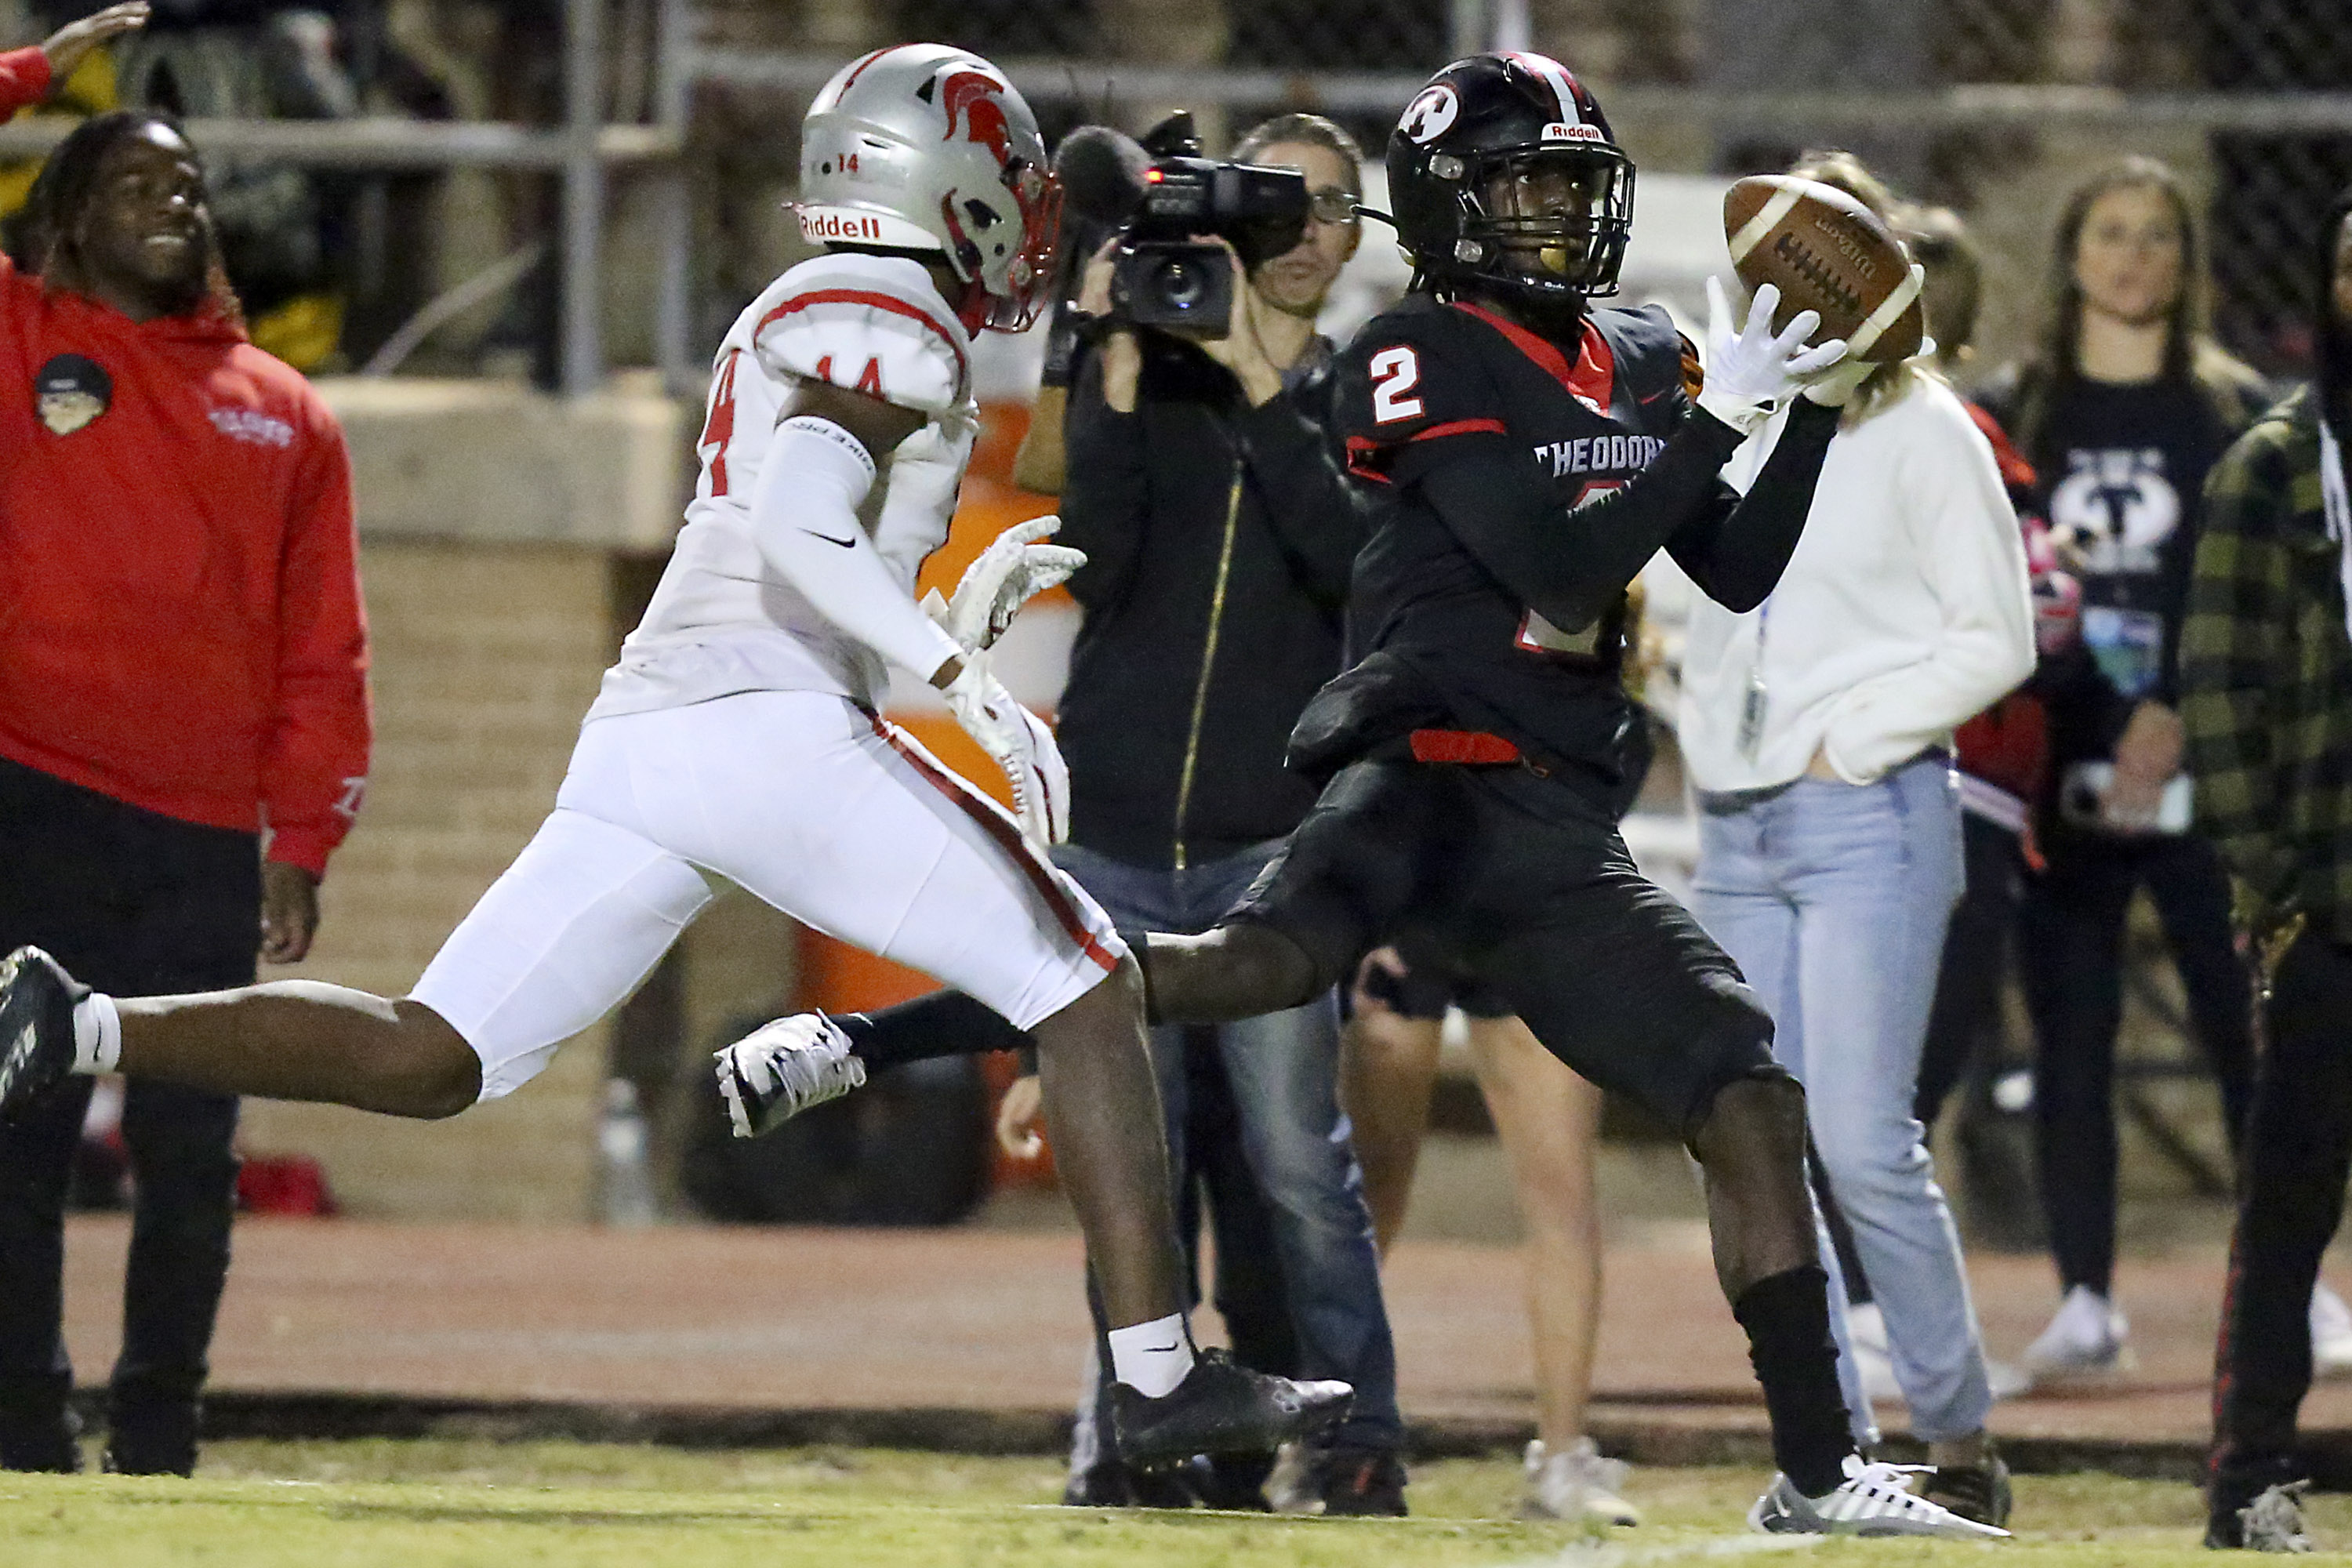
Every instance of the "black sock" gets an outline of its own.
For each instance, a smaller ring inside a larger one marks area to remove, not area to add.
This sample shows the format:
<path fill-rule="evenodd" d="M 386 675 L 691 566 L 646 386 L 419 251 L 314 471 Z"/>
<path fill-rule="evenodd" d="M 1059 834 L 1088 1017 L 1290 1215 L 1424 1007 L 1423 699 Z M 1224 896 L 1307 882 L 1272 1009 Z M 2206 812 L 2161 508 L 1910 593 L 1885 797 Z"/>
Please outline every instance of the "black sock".
<path fill-rule="evenodd" d="M 1766 1399 L 1777 1466 L 1808 1498 L 1823 1496 L 1844 1482 L 1843 1460 L 1856 1450 L 1837 1374 L 1836 1350 L 1830 1326 L 1826 1272 L 1816 1263 L 1773 1275 L 1748 1287 L 1732 1307 L 1749 1340 L 1751 1362 Z"/>
<path fill-rule="evenodd" d="M 996 1050 L 1019 1050 L 1033 1044 L 1030 1037 L 992 1009 L 960 991 L 946 989 L 870 1014 L 843 1014 L 833 1020 L 851 1039 L 851 1053 L 863 1060 L 870 1072 L 886 1070 L 915 1061 Z"/>

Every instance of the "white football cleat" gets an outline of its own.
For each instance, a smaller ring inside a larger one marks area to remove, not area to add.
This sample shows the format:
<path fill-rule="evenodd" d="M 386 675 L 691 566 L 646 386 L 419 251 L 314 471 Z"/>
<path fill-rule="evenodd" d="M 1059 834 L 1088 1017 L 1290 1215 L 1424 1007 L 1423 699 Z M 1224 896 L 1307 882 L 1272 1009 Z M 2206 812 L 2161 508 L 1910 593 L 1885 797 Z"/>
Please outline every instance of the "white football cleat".
<path fill-rule="evenodd" d="M 2332 1377 L 2352 1373 L 2352 1307 L 2323 1282 L 2315 1284 L 2309 1304 L 2309 1321 L 2315 1376 Z"/>
<path fill-rule="evenodd" d="M 2023 1354 L 2024 1368 L 2037 1380 L 2100 1375 L 2130 1370 L 2137 1363 L 2128 1344 L 2129 1326 L 2124 1313 L 2108 1299 L 2081 1285 L 2070 1290 L 2051 1322 Z"/>
<path fill-rule="evenodd" d="M 735 1137 L 758 1137 L 801 1112 L 861 1087 L 866 1079 L 865 1062 L 851 1053 L 849 1037 L 821 1011 L 778 1018 L 715 1054 L 715 1071 Z"/>
<path fill-rule="evenodd" d="M 1590 1436 L 1581 1436 L 1561 1450 L 1551 1452 L 1541 1439 L 1529 1441 L 1524 1458 L 1526 1486 L 1519 1511 L 1521 1519 L 1590 1521 L 1609 1525 L 1634 1526 L 1641 1522 L 1641 1513 L 1620 1495 L 1630 1470 L 1624 1462 L 1601 1457 Z"/>
<path fill-rule="evenodd" d="M 1770 1487 L 1751 1508 L 1747 1518 L 1750 1528 L 1766 1533 L 1847 1534 L 1868 1537 L 1908 1535 L 1968 1540 L 2009 1539 L 2009 1531 L 1970 1521 L 1911 1491 L 1911 1479 L 1930 1468 L 1864 1462 L 1858 1455 L 1849 1455 L 1843 1465 L 1846 1479 L 1833 1491 L 1817 1499 L 1804 1496 L 1785 1474 L 1776 1475 Z"/>

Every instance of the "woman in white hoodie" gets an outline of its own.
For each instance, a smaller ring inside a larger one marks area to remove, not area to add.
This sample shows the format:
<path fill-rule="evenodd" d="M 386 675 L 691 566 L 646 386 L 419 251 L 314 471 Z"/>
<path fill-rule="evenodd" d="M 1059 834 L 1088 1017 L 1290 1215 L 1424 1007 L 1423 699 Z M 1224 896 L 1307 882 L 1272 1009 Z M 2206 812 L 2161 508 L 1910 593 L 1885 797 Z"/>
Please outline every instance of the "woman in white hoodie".
<path fill-rule="evenodd" d="M 1959 400 L 1921 358 L 1872 371 L 1828 451 L 1801 542 L 1768 602 L 1744 616 L 1696 599 L 1687 632 L 1679 738 L 1702 821 L 1693 911 L 1737 962 L 1776 1022 L 1776 1055 L 1806 1085 L 1811 1136 L 1886 1322 L 1896 1376 L 1936 1470 L 1926 1494 L 1969 1517 L 1998 1523 L 2008 1510 L 2007 1475 L 1983 1434 L 1991 1394 L 1957 1236 L 1912 1107 L 1948 917 L 1963 886 L 1960 816 L 1949 748 L 1951 731 L 2024 679 L 2035 661 L 2028 571 L 2017 523 L 1988 443 Z M 1847 154 L 1811 157 L 1794 172 L 1837 184 L 1888 216 L 1886 188 Z M 1760 466 L 1780 427 L 1776 418 L 1724 470 L 1736 485 Z M 1840 1358 L 1858 1427 L 1870 1426 L 1851 1353 Z"/>

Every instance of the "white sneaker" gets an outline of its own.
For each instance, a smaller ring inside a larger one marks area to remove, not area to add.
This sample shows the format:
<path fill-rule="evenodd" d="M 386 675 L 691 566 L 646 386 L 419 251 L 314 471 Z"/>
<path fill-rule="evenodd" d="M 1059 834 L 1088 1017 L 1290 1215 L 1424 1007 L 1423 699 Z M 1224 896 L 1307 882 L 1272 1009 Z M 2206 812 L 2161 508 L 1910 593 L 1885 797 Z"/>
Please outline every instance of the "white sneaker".
<path fill-rule="evenodd" d="M 2352 1307 L 2323 1282 L 2315 1284 L 2308 1308 L 2314 1373 L 2321 1378 L 2352 1373 Z"/>
<path fill-rule="evenodd" d="M 1899 1402 L 1903 1396 L 1892 1365 L 1891 1349 L 1882 1310 L 1875 1301 L 1849 1308 L 1847 1317 L 1849 1344 L 1856 1362 L 1865 1396 L 1871 1403 Z"/>
<path fill-rule="evenodd" d="M 1641 1523 L 1641 1513 L 1620 1495 L 1630 1468 L 1622 1461 L 1601 1457 L 1590 1436 L 1580 1436 L 1562 1450 L 1552 1452 L 1541 1439 L 1529 1442 L 1524 1455 L 1526 1487 L 1519 1512 L 1522 1519 L 1591 1521 L 1628 1527 Z"/>
<path fill-rule="evenodd" d="M 1784 1474 L 1776 1475 L 1770 1487 L 1751 1508 L 1747 1518 L 1751 1529 L 1769 1533 L 1846 1534 L 1864 1536 L 1920 1535 L 1968 1540 L 2006 1539 L 2008 1531 L 1975 1522 L 1910 1491 L 1911 1478 L 1930 1468 L 1864 1462 L 1857 1454 L 1844 1459 L 1845 1482 L 1822 1498 L 1806 1498 Z"/>
<path fill-rule="evenodd" d="M 2244 1548 L 2254 1551 L 2297 1553 L 2311 1553 L 2315 1548 L 2305 1528 L 2301 1500 L 2312 1483 L 2306 1480 L 2269 1487 L 2239 1513 Z"/>
<path fill-rule="evenodd" d="M 2024 1368 L 2036 1379 L 2098 1375 L 2129 1370 L 2137 1363 L 2128 1343 L 2129 1325 L 2124 1313 L 2107 1298 L 2079 1285 L 2068 1293 L 2052 1321 L 2023 1354 Z"/>
<path fill-rule="evenodd" d="M 809 1108 L 840 1097 L 863 1085 L 866 1077 L 864 1061 L 851 1053 L 849 1037 L 821 1011 L 776 1019 L 715 1054 L 715 1072 L 736 1138 L 758 1137 Z"/>

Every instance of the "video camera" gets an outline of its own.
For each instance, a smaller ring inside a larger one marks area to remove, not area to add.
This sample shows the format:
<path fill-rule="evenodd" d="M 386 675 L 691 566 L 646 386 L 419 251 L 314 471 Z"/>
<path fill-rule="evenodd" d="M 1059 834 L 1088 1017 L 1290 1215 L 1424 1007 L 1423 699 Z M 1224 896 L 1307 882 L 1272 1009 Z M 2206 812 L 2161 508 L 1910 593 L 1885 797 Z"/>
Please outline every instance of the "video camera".
<path fill-rule="evenodd" d="M 1246 269 L 1297 246 L 1309 210 L 1306 178 L 1297 171 L 1203 158 L 1191 114 L 1179 110 L 1137 142 L 1104 127 L 1081 127 L 1066 138 L 1055 163 L 1069 205 L 1078 215 L 1112 226 L 1122 241 L 1114 256 L 1111 292 L 1114 319 L 1127 325 L 1174 331 L 1199 337 L 1220 338 L 1230 330 L 1234 277 L 1222 246 L 1200 237 L 1215 236 L 1230 244 Z"/>

